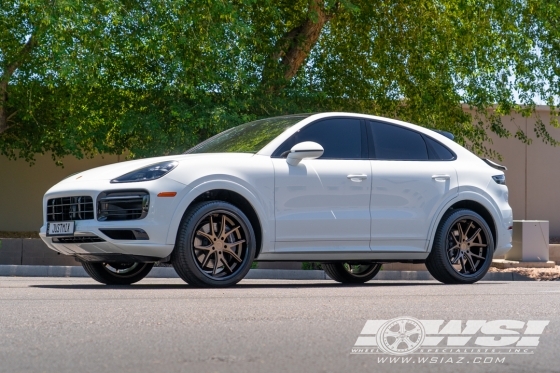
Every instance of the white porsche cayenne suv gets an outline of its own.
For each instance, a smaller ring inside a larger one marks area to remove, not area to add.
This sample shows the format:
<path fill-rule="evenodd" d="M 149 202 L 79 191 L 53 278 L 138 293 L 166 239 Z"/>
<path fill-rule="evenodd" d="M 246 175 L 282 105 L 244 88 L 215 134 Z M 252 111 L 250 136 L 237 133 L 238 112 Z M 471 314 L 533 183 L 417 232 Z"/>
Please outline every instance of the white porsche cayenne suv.
<path fill-rule="evenodd" d="M 478 157 L 453 141 L 452 136 L 400 121 L 374 116 L 346 113 L 323 113 L 284 116 L 254 121 L 227 130 L 201 143 L 183 154 L 136 160 L 100 167 L 70 176 L 51 188 L 44 196 L 44 223 L 39 233 L 48 246 L 59 253 L 74 256 L 93 279 L 106 284 L 131 284 L 144 278 L 156 262 L 171 263 L 180 277 L 191 285 L 221 287 L 236 284 L 246 275 L 254 261 L 319 261 L 331 279 L 345 283 L 363 283 L 373 278 L 386 262 L 425 263 L 432 276 L 443 283 L 475 283 L 486 274 L 494 255 L 502 255 L 512 247 L 512 211 L 508 203 L 508 190 L 505 184 L 504 167 Z"/>

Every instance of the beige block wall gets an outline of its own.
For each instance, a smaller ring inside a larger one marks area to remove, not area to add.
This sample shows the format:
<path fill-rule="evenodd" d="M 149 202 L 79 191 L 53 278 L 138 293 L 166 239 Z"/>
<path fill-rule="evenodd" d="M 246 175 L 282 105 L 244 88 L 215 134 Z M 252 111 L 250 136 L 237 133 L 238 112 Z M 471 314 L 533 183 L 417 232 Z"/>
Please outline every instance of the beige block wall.
<path fill-rule="evenodd" d="M 532 140 L 531 144 L 527 145 L 512 137 L 505 139 L 492 135 L 493 143 L 489 146 L 502 155 L 504 159 L 500 163 L 508 167 L 506 174 L 506 181 L 510 192 L 509 202 L 512 207 L 515 220 L 548 220 L 550 224 L 550 236 L 560 236 L 560 187 L 560 147 L 554 147 L 546 144 L 536 137 L 534 131 L 534 125 L 537 121 L 536 116 L 526 117 L 517 114 L 502 120 L 505 126 L 514 134 L 518 129 L 522 129 Z M 537 114 L 545 124 L 550 120 L 549 108 L 545 106 L 537 107 Z M 548 130 L 555 139 L 560 140 L 560 129 L 553 128 L 548 125 Z"/>
<path fill-rule="evenodd" d="M 0 157 L 0 231 L 38 231 L 42 224 L 42 199 L 44 194 L 50 187 L 71 174 L 84 170 L 120 161 L 118 156 L 106 155 L 93 158 L 79 160 L 72 157 L 63 158 L 64 168 L 56 166 L 49 155 L 38 155 L 36 164 L 30 167 L 24 160 L 10 161 L 4 157 Z"/>

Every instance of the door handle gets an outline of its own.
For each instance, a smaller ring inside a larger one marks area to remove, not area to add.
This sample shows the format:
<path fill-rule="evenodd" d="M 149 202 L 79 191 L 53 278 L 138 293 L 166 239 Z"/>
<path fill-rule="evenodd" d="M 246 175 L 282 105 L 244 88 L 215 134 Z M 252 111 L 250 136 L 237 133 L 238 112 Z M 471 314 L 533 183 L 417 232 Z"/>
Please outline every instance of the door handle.
<path fill-rule="evenodd" d="M 356 182 L 360 182 L 363 180 L 367 179 L 367 175 L 363 174 L 351 174 L 346 177 L 352 181 Z"/>
<path fill-rule="evenodd" d="M 433 179 L 437 181 L 446 180 L 450 180 L 450 175 L 444 174 L 440 175 L 433 175 L 432 178 Z"/>

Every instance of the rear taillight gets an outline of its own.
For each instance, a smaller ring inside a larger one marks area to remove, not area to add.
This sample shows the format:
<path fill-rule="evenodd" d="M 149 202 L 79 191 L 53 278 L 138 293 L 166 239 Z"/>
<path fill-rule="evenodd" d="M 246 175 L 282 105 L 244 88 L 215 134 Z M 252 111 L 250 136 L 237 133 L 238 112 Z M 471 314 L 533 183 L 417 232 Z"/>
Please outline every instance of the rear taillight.
<path fill-rule="evenodd" d="M 504 185 L 506 184 L 506 180 L 505 175 L 501 174 L 503 175 L 498 175 L 492 176 L 492 178 L 497 184 Z"/>

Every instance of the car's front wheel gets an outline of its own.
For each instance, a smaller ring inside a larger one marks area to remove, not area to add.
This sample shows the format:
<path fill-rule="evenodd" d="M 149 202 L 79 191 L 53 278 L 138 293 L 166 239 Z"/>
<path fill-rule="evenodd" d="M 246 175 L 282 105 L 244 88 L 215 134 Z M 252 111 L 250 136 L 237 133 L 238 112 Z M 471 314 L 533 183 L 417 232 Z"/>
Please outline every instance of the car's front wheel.
<path fill-rule="evenodd" d="M 240 209 L 229 203 L 222 201 L 207 201 L 192 206 L 187 212 L 179 228 L 176 243 L 171 260 L 173 266 L 180 277 L 186 282 L 194 286 L 205 287 L 224 287 L 234 285 L 245 277 L 250 268 L 256 252 L 256 241 L 254 231 L 248 218 Z"/>
<path fill-rule="evenodd" d="M 476 212 L 466 209 L 449 210 L 443 217 L 436 232 L 432 249 L 425 263 L 430 273 L 436 280 L 448 284 L 467 284 L 476 282 L 483 278 L 491 265 L 494 251 L 494 240 L 487 222 Z"/>
<path fill-rule="evenodd" d="M 139 281 L 146 277 L 153 267 L 154 263 L 149 263 L 129 262 L 125 263 L 117 262 L 82 262 L 82 265 L 85 271 L 95 280 L 101 283 L 109 285 L 129 285 Z"/>
<path fill-rule="evenodd" d="M 338 282 L 345 283 L 354 283 L 352 284 L 364 283 L 374 278 L 381 269 L 381 263 L 323 263 L 322 266 L 327 275 L 332 279 Z"/>

